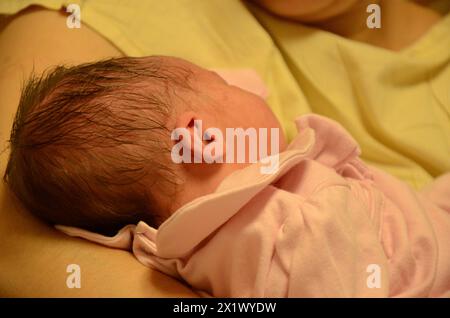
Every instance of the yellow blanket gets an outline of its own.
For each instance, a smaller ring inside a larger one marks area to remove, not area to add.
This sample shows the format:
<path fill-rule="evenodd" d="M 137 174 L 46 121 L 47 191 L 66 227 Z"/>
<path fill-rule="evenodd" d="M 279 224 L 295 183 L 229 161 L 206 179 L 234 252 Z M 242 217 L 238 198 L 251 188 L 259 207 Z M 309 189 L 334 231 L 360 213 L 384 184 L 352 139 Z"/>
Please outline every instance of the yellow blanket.
<path fill-rule="evenodd" d="M 290 140 L 296 133 L 293 120 L 296 116 L 312 111 L 332 118 L 344 125 L 361 145 L 365 161 L 401 178 L 419 189 L 434 177 L 450 170 L 450 14 L 445 18 L 413 46 L 399 52 L 393 52 L 341 38 L 335 35 L 272 17 L 253 7 L 249 9 L 240 1 L 226 0 L 193 1 L 189 0 L 139 1 L 101 0 L 91 1 L 55 0 L 0 1 L 0 13 L 13 14 L 31 4 L 39 4 L 52 9 L 60 9 L 62 4 L 79 3 L 81 8 L 81 20 L 108 39 L 127 55 L 136 56 L 159 54 L 178 56 L 208 68 L 253 68 L 261 75 L 269 88 L 269 103 L 283 125 Z"/>

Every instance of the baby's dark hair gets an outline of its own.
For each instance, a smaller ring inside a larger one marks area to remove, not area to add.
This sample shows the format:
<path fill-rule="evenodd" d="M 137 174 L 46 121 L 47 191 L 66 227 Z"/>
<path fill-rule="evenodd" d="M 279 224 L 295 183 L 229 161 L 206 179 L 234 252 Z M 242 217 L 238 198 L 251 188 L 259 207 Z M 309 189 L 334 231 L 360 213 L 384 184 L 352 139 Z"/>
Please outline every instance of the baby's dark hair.
<path fill-rule="evenodd" d="M 163 64 L 159 57 L 141 58 L 124 57 L 70 67 L 59 66 L 39 77 L 33 75 L 24 87 L 10 137 L 10 155 L 4 179 L 12 191 L 27 209 L 49 223 L 80 227 L 105 234 L 112 234 L 125 224 L 134 223 L 142 220 L 157 228 L 167 215 L 167 205 L 162 204 L 160 198 L 174 198 L 179 181 L 170 164 L 170 146 L 166 141 L 169 133 L 166 123 L 171 113 L 175 90 L 187 88 L 187 71 Z"/>

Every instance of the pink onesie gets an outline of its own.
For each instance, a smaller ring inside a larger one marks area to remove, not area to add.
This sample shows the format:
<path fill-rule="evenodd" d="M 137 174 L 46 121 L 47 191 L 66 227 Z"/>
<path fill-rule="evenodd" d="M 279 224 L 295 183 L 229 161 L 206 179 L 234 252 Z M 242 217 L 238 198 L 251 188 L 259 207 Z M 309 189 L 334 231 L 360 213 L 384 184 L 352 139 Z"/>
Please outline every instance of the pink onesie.
<path fill-rule="evenodd" d="M 450 174 L 444 175 L 422 192 L 414 191 L 405 183 L 383 172 L 364 164 L 359 158 L 360 150 L 354 139 L 337 122 L 315 115 L 306 115 L 295 120 L 299 133 L 285 152 L 280 153 L 278 173 L 267 175 L 260 173 L 260 164 L 254 164 L 227 177 L 215 192 L 199 198 L 183 206 L 161 225 L 157 231 L 143 222 L 126 226 L 113 238 L 70 227 L 56 226 L 63 232 L 112 247 L 131 250 L 139 261 L 185 282 L 205 296 L 236 297 L 450 297 Z"/>

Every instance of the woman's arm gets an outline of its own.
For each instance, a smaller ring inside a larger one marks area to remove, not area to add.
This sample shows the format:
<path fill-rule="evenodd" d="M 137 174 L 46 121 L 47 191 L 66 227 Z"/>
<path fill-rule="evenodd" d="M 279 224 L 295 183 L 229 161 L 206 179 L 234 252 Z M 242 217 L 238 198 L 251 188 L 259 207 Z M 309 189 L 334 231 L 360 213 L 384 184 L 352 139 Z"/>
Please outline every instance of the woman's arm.
<path fill-rule="evenodd" d="M 1 181 L 0 191 L 0 297 L 195 297 L 191 290 L 175 280 L 140 264 L 130 253 L 106 248 L 74 238 L 67 237 L 38 220 L 20 206 Z M 54 11 L 32 8 L 21 13 L 0 30 L 0 149 L 4 150 L 19 99 L 21 86 L 32 70 L 39 73 L 51 66 L 62 63 L 75 64 L 121 55 L 120 51 L 85 25 L 78 29 L 67 29 L 65 15 Z M 69 289 L 65 283 L 69 274 L 66 270 L 69 264 L 78 264 L 81 269 L 81 289 Z M 0 175 L 4 174 L 7 158 L 8 150 L 0 154 Z"/>

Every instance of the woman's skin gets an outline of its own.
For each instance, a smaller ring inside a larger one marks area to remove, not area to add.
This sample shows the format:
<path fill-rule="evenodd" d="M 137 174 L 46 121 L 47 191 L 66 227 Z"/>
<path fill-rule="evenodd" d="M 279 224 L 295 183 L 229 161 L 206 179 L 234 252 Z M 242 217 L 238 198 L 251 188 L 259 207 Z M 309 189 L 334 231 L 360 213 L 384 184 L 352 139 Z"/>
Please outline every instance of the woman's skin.
<path fill-rule="evenodd" d="M 284 1 L 272 0 L 252 0 L 263 7 L 281 17 L 308 24 L 353 40 L 362 42 L 394 51 L 399 51 L 412 45 L 421 37 L 436 23 L 442 18 L 438 13 L 411 0 L 288 0 Z M 367 18 L 371 13 L 367 13 L 366 8 L 371 4 L 378 4 L 381 9 L 381 28 L 369 29 L 366 24 Z"/>
<path fill-rule="evenodd" d="M 64 235 L 38 220 L 19 206 L 1 182 L 0 190 L 0 297 L 196 297 L 191 290 L 175 280 L 143 265 L 136 261 L 132 254 L 123 251 L 110 249 Z M 0 149 L 4 150 L 20 95 L 21 84 L 33 69 L 37 73 L 59 63 L 76 64 L 121 55 L 119 51 L 106 40 L 84 25 L 79 29 L 67 29 L 65 15 L 57 12 L 39 9 L 28 9 L 7 23 L 0 23 Z M 65 285 L 68 274 L 65 270 L 69 264 L 78 264 L 81 269 L 81 289 L 70 289 Z M 0 154 L 0 172 L 3 177 L 8 154 L 7 150 Z"/>

